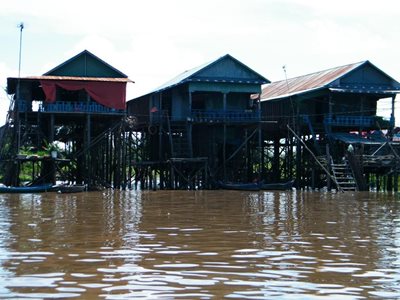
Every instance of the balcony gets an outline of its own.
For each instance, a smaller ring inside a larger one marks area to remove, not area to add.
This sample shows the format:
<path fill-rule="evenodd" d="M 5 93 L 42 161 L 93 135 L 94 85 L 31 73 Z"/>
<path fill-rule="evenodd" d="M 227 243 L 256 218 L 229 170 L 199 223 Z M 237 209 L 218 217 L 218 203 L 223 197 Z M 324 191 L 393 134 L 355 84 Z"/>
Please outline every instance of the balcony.
<path fill-rule="evenodd" d="M 54 103 L 43 103 L 39 105 L 39 111 L 46 113 L 86 113 L 109 114 L 124 114 L 126 110 L 119 110 L 111 108 L 106 107 L 100 104 L 93 102 L 75 102 L 57 101 Z"/>
<path fill-rule="evenodd" d="M 221 122 L 228 122 L 232 123 L 237 122 L 237 123 L 246 122 L 256 122 L 261 120 L 259 111 L 247 110 L 225 110 L 227 111 L 219 110 L 205 110 L 193 109 L 191 117 L 194 122 L 202 123 Z"/>
<path fill-rule="evenodd" d="M 376 126 L 376 117 L 374 116 L 362 116 L 342 115 L 338 115 L 334 116 L 326 116 L 323 122 L 327 125 L 333 126 L 354 127 L 363 127 L 365 128 L 372 127 Z"/>

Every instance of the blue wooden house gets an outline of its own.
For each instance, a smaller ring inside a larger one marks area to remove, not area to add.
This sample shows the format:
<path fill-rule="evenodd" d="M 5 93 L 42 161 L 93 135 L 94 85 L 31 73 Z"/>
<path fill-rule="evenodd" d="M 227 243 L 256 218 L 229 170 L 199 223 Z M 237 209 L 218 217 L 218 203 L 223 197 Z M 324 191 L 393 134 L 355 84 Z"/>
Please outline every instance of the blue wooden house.
<path fill-rule="evenodd" d="M 298 186 L 316 186 L 315 176 L 311 174 L 315 169 L 315 165 L 309 157 L 308 152 L 298 140 L 293 140 L 293 136 L 288 127 L 306 142 L 309 148 L 318 156 L 329 154 L 329 161 L 333 164 L 341 162 L 349 145 L 356 146 L 357 150 L 362 148 L 365 154 L 372 154 L 384 143 L 390 138 L 395 122 L 395 95 L 400 92 L 400 84 L 369 61 L 364 61 L 346 65 L 285 80 L 274 82 L 265 86 L 260 97 L 263 120 L 276 122 L 265 128 L 264 135 L 265 145 L 274 150 L 274 161 L 281 160 L 281 163 L 271 163 L 274 167 L 271 175 L 274 181 L 284 177 L 296 177 Z M 389 99 L 390 118 L 386 118 L 377 115 L 378 102 L 382 99 Z M 388 136 L 383 136 L 382 132 L 388 132 Z"/>
<path fill-rule="evenodd" d="M 269 81 L 233 57 L 228 54 L 215 60 L 181 74 L 148 94 L 128 101 L 128 114 L 136 116 L 139 124 L 147 138 L 148 148 L 146 155 L 147 161 L 168 162 L 175 172 L 166 174 L 170 181 L 165 185 L 174 188 L 187 186 L 195 176 L 187 170 L 198 170 L 193 164 L 200 162 L 200 169 L 207 169 L 207 177 L 229 181 L 249 181 L 255 175 L 253 166 L 256 155 L 254 148 L 249 145 L 258 143 L 258 131 L 260 123 L 260 108 L 258 99 L 254 99 L 252 95 L 261 93 L 261 85 Z M 179 174 L 179 179 L 174 180 L 174 173 Z"/>

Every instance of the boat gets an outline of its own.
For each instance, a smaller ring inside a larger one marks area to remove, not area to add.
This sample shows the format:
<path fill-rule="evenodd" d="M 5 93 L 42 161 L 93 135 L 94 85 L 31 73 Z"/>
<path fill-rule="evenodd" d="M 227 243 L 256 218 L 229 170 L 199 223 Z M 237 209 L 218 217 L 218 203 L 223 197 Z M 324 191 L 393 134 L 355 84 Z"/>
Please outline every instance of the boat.
<path fill-rule="evenodd" d="M 39 193 L 44 192 L 51 191 L 53 186 L 50 182 L 49 184 L 36 185 L 28 186 L 6 186 L 4 185 L 0 186 L 0 193 Z"/>
<path fill-rule="evenodd" d="M 259 182 L 249 183 L 225 183 L 221 181 L 219 181 L 218 184 L 220 188 L 229 190 L 233 190 L 256 191 L 260 190 L 260 188 L 261 184 Z"/>
<path fill-rule="evenodd" d="M 52 190 L 57 192 L 58 193 L 77 193 L 82 192 L 86 190 L 86 185 L 74 185 L 61 184 L 53 186 Z"/>
<path fill-rule="evenodd" d="M 261 185 L 261 189 L 264 190 L 288 190 L 292 189 L 294 182 L 294 180 L 291 180 L 286 182 L 268 183 L 264 183 Z"/>

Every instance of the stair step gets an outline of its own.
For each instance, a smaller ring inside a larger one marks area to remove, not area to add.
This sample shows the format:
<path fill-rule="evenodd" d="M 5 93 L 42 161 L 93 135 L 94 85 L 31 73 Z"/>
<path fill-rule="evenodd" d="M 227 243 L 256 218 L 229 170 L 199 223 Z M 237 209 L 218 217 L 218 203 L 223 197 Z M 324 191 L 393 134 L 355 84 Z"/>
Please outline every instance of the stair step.
<path fill-rule="evenodd" d="M 331 169 L 338 185 L 338 187 L 344 191 L 356 191 L 357 187 L 356 182 L 351 169 L 347 162 L 342 162 L 344 163 L 335 163 L 331 164 Z"/>
<path fill-rule="evenodd" d="M 337 178 L 335 179 L 347 181 L 350 180 L 354 180 L 354 177 L 350 176 L 334 176 Z"/>

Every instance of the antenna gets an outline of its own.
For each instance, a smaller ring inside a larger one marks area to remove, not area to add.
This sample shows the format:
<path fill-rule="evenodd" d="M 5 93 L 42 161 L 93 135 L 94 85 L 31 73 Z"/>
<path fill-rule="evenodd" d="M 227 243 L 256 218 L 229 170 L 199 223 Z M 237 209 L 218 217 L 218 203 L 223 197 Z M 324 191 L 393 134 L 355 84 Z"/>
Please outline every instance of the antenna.
<path fill-rule="evenodd" d="M 290 91 L 288 82 L 286 69 L 286 65 L 283 65 L 282 67 L 285 74 L 285 78 L 287 89 L 288 94 L 290 94 Z"/>
<path fill-rule="evenodd" d="M 24 23 L 22 22 L 16 27 L 20 28 L 20 37 L 19 54 L 19 63 L 18 74 L 18 78 L 20 78 L 21 64 L 22 45 L 22 32 L 24 28 Z"/>
<path fill-rule="evenodd" d="M 285 79 L 287 90 L 287 91 L 289 98 L 292 111 L 293 119 L 293 127 L 296 128 L 295 115 L 295 113 L 293 101 L 290 93 L 290 89 L 288 81 L 286 69 L 286 65 L 283 65 L 282 67 L 285 74 Z"/>
<path fill-rule="evenodd" d="M 16 26 L 20 29 L 20 33 L 19 50 L 19 59 L 18 76 L 17 89 L 16 94 L 17 92 L 16 99 L 15 99 L 17 103 L 13 103 L 16 108 L 17 124 L 18 129 L 17 134 L 17 150 L 18 152 L 20 147 L 21 141 L 21 128 L 19 113 L 19 107 L 18 109 L 20 94 L 20 74 L 21 68 L 22 40 L 22 34 L 24 27 L 24 23 L 22 22 Z"/>

